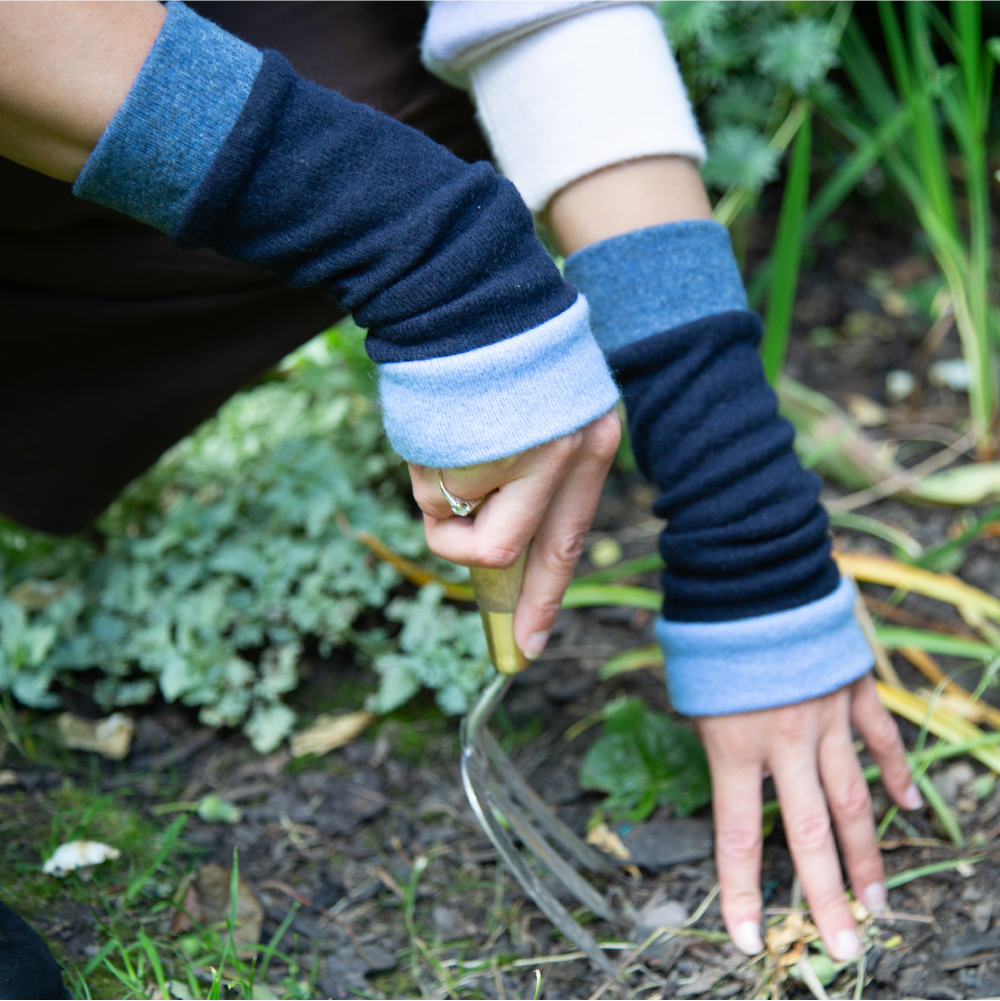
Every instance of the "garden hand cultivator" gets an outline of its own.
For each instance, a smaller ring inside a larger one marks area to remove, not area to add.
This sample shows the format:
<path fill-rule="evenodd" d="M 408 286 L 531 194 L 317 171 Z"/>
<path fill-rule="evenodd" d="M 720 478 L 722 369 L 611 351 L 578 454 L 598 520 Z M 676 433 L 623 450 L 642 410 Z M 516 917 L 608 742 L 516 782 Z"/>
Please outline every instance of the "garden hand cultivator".
<path fill-rule="evenodd" d="M 461 767 L 463 783 L 472 808 L 503 861 L 547 918 L 601 970 L 621 983 L 621 976 L 589 932 L 580 925 L 557 898 L 551 887 L 553 879 L 595 915 L 622 927 L 631 924 L 614 904 L 576 871 L 580 867 L 611 878 L 618 874 L 614 865 L 570 830 L 531 788 L 488 729 L 487 722 L 509 688 L 514 675 L 528 666 L 514 639 L 513 614 L 522 588 L 527 552 L 512 568 L 499 570 L 472 568 L 471 578 L 486 633 L 491 660 L 498 673 L 461 725 Z M 528 852 L 518 850 L 515 837 Z"/>

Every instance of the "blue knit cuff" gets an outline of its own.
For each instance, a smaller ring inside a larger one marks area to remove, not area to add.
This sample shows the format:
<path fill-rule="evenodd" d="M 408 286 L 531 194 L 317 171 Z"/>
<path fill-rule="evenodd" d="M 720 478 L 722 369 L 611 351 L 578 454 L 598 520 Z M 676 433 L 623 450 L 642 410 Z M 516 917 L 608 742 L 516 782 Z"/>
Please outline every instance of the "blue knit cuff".
<path fill-rule="evenodd" d="M 171 232 L 181 215 L 185 202 L 205 174 L 243 108 L 262 62 L 261 52 L 194 13 L 181 2 L 170 2 L 165 22 L 128 95 L 88 159 L 72 190 L 77 197 L 115 209 L 165 232 Z"/>
<path fill-rule="evenodd" d="M 619 393 L 589 326 L 587 304 L 581 295 L 570 308 L 537 327 L 497 343 L 455 355 L 415 361 L 386 363 L 380 366 L 380 394 L 384 428 L 395 451 L 406 460 L 422 465 L 445 468 L 489 461 L 523 451 L 576 430 L 603 415 L 615 405 Z"/>
<path fill-rule="evenodd" d="M 672 704 L 678 711 L 690 715 L 722 715 L 794 704 L 832 692 L 862 677 L 873 666 L 873 655 L 854 615 L 856 588 L 851 581 L 843 577 L 838 588 L 826 597 L 791 610 L 729 622 L 701 623 L 658 620 L 655 633 L 664 649 L 668 687 Z"/>
<path fill-rule="evenodd" d="M 711 315 L 748 309 L 745 292 L 726 228 L 712 220 L 691 220 L 664 224 L 635 231 L 593 244 L 567 257 L 564 276 L 589 299 L 594 334 L 606 353 L 615 349 Z"/>

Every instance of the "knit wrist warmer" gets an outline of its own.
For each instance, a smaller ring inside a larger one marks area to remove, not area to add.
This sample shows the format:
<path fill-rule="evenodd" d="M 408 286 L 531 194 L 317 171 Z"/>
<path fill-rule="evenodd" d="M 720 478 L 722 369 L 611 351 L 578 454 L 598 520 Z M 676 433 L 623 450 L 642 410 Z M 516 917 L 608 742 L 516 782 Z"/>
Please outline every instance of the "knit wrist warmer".
<path fill-rule="evenodd" d="M 433 3 L 424 40 L 425 59 L 436 72 L 443 65 L 466 75 L 500 170 L 513 181 L 531 210 L 542 211 L 556 192 L 579 178 L 613 164 L 650 156 L 679 155 L 701 162 L 706 154 L 684 87 L 656 14 L 643 3 L 564 5 L 557 22 L 549 4 L 452 2 Z M 478 24 L 493 29 L 493 36 L 472 29 Z M 514 13 L 527 23 L 510 24 Z"/>
<path fill-rule="evenodd" d="M 604 414 L 617 400 L 617 390 L 588 327 L 586 304 L 562 278 L 534 235 L 532 218 L 513 186 L 484 163 L 468 165 L 417 131 L 297 76 L 280 53 L 256 51 L 174 2 L 162 30 L 128 96 L 75 183 L 75 194 L 156 224 L 187 250 L 208 246 L 225 256 L 268 269 L 294 287 L 317 286 L 353 313 L 356 323 L 368 328 L 367 351 L 380 366 L 383 419 L 390 441 L 405 459 L 444 468 L 499 458 L 571 432 Z M 161 108 L 165 95 L 196 94 L 202 86 L 219 99 Z"/>
<path fill-rule="evenodd" d="M 668 224 L 631 233 L 583 249 L 566 260 L 566 276 L 584 291 L 592 305 L 595 331 L 622 386 L 636 459 L 643 472 L 663 491 L 653 509 L 669 522 L 659 541 L 665 562 L 663 618 L 656 627 L 666 654 L 671 697 L 680 711 L 710 715 L 776 706 L 823 694 L 858 678 L 870 668 L 873 658 L 851 612 L 853 590 L 843 583 L 830 556 L 826 514 L 818 503 L 819 478 L 802 468 L 792 451 L 793 429 L 777 412 L 775 395 L 765 380 L 757 349 L 761 332 L 759 318 L 745 309 L 745 298 L 724 228 L 707 221 Z"/>

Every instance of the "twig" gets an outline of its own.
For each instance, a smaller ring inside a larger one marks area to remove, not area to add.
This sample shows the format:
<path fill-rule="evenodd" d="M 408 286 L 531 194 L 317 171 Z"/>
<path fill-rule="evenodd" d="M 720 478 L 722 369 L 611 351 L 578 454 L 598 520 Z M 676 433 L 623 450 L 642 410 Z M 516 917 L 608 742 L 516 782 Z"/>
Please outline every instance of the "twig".
<path fill-rule="evenodd" d="M 901 471 L 870 487 L 842 497 L 825 501 L 825 507 L 832 513 L 840 513 L 853 510 L 913 486 L 922 479 L 953 461 L 971 449 L 977 441 L 977 432 L 973 429 L 957 441 L 911 469 Z"/>
<path fill-rule="evenodd" d="M 882 601 L 868 594 L 863 594 L 864 603 L 868 609 L 887 619 L 897 622 L 901 624 L 954 636 L 964 639 L 978 641 L 979 637 L 970 631 L 931 620 L 924 617 Z"/>
<path fill-rule="evenodd" d="M 877 637 L 874 626 L 860 591 L 855 584 L 856 593 L 855 608 L 855 615 L 865 635 L 874 656 L 876 673 L 887 684 L 901 689 L 905 687 L 895 670 L 883 646 Z"/>

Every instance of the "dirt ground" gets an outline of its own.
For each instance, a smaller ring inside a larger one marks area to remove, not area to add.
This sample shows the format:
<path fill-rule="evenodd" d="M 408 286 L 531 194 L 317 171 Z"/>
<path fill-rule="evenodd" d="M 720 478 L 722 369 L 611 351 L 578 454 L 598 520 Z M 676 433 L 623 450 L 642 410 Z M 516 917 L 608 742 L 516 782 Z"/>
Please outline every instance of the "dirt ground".
<path fill-rule="evenodd" d="M 319 759 L 292 760 L 282 750 L 266 758 L 254 755 L 242 735 L 199 728 L 191 712 L 161 704 L 140 715 L 130 757 L 117 764 L 80 755 L 41 769 L 10 748 L 3 766 L 16 772 L 17 785 L 0 786 L 3 898 L 21 908 L 59 955 L 80 965 L 100 949 L 100 906 L 66 895 L 20 900 L 8 898 L 23 873 L 40 862 L 40 831 L 49 823 L 64 782 L 116 796 L 116 802 L 149 819 L 154 806 L 215 792 L 240 806 L 245 814 L 238 825 L 204 823 L 192 816 L 184 834 L 183 870 L 200 863 L 231 864 L 235 845 L 242 873 L 266 911 L 264 937 L 273 934 L 295 899 L 301 906 L 282 942 L 304 970 L 317 970 L 315 998 L 416 996 L 542 998 L 621 996 L 587 962 L 559 958 L 572 950 L 504 872 L 460 788 L 457 719 L 444 719 L 428 698 L 378 724 L 362 739 Z M 896 916 L 874 924 L 861 994 L 852 966 L 826 989 L 831 997 L 985 998 L 1000 995 L 1000 790 L 976 800 L 969 784 L 986 770 L 969 758 L 947 760 L 930 772 L 951 797 L 971 847 L 961 853 L 937 830 L 930 810 L 907 815 L 905 831 L 890 826 L 884 847 L 889 874 L 963 855 L 980 859 L 960 869 L 943 870 L 890 891 L 889 909 Z M 600 796 L 579 789 L 578 762 L 601 727 L 564 740 L 565 729 L 601 708 L 609 698 L 640 695 L 654 709 L 669 710 L 662 678 L 648 669 L 598 681 L 598 668 L 616 651 L 653 641 L 651 614 L 626 608 L 564 611 L 548 652 L 517 679 L 494 721 L 494 730 L 534 788 L 580 833 Z M 873 272 L 917 273 L 925 266 L 908 233 L 852 225 L 861 220 L 848 214 L 802 275 L 789 374 L 843 402 L 848 391 L 882 402 L 885 372 L 910 364 L 929 322 L 886 315 L 871 282 Z M 636 908 L 673 902 L 677 923 L 693 913 L 715 887 L 710 815 L 707 809 L 692 822 L 658 812 L 645 825 L 633 825 L 633 871 L 622 871 L 618 884 Z M 752 998 L 767 989 L 759 967 L 744 964 L 726 943 L 677 937 L 645 955 L 629 986 L 637 998 Z M 594 527 L 594 537 L 615 536 L 627 557 L 651 552 L 660 524 L 649 512 L 650 490 L 635 476 L 612 481 Z M 305 723 L 317 712 L 359 708 L 365 690 L 375 686 L 364 670 L 342 660 L 311 659 L 291 703 Z M 943 540 L 960 512 L 883 501 L 861 511 L 898 525 L 926 546 Z M 792 904 L 793 872 L 779 821 L 766 839 L 762 880 L 769 916 Z M 958 420 L 965 402 L 947 390 L 925 391 L 920 406 L 900 409 L 876 437 L 903 436 L 898 425 L 934 424 L 947 430 Z M 1000 537 L 972 543 L 958 573 L 967 582 L 1000 596 Z M 900 607 L 919 618 L 954 625 L 953 609 L 929 599 L 908 595 Z M 839 545 L 889 551 L 881 541 L 859 533 L 835 530 Z M 417 885 L 410 926 L 404 899 L 418 855 L 430 860 Z M 165 934 L 174 918 L 168 908 L 136 919 Z M 697 920 L 698 929 L 722 931 L 717 900 Z M 581 914 L 595 934 L 607 939 L 629 934 Z M 893 658 L 897 671 L 913 688 L 924 682 L 901 657 Z M 789 978 L 779 989 L 788 997 L 813 997 L 809 988 Z M 766 231 L 750 231 L 751 254 L 767 243 Z M 934 357 L 958 355 L 953 332 Z M 925 441 L 906 457 L 907 466 L 930 454 Z M 877 813 L 888 806 L 879 785 L 872 786 Z M 473 973 L 460 965 L 480 958 L 491 964 Z M 908 747 L 917 738 L 914 725 L 902 724 Z M 87 715 L 84 692 L 69 707 Z M 865 587 L 875 599 L 888 597 L 888 588 Z M 655 573 L 633 581 L 656 586 Z M 52 724 L 32 718 L 43 736 Z"/>

